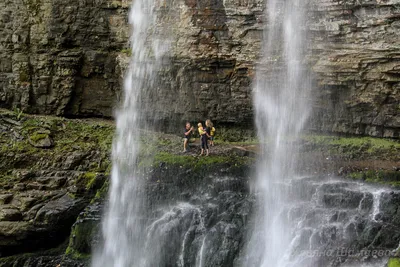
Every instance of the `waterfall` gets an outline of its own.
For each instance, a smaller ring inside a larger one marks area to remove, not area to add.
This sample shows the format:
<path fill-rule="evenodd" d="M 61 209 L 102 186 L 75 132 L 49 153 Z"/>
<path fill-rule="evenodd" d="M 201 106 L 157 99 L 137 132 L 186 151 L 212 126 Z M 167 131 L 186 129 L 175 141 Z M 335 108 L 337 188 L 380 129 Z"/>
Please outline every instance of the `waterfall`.
<path fill-rule="evenodd" d="M 286 189 L 285 181 L 295 176 L 296 157 L 295 144 L 308 117 L 310 106 L 309 99 L 310 79 L 305 66 L 304 53 L 307 46 L 305 23 L 307 1 L 301 0 L 268 0 L 266 10 L 267 28 L 264 35 L 263 55 L 257 70 L 253 96 L 256 115 L 256 124 L 262 152 L 257 168 L 257 179 L 255 192 L 258 196 L 256 217 L 254 223 L 254 229 L 248 245 L 244 266 L 285 266 L 292 238 L 291 233 L 283 213 L 285 206 L 291 200 Z"/>
<path fill-rule="evenodd" d="M 307 0 L 269 0 L 266 7 L 267 20 L 264 40 L 263 55 L 258 66 L 254 87 L 254 102 L 256 122 L 262 153 L 258 160 L 253 192 L 248 192 L 248 170 L 236 165 L 200 174 L 181 167 L 173 172 L 159 173 L 168 177 L 154 181 L 138 170 L 139 153 L 143 129 L 152 129 L 148 121 L 152 107 L 149 102 L 143 101 L 149 95 L 157 95 L 159 73 L 165 66 L 163 61 L 169 51 L 171 34 L 166 18 L 172 17 L 166 4 L 174 5 L 174 1 L 134 0 L 130 12 L 129 20 L 132 27 L 131 44 L 132 54 L 124 85 L 124 100 L 116 115 L 117 129 L 112 152 L 113 164 L 111 186 L 102 225 L 102 243 L 93 254 L 92 267 L 141 267 L 194 266 L 203 267 L 214 266 L 281 267 L 298 266 L 302 267 L 329 266 L 334 262 L 338 266 L 361 266 L 362 257 L 353 258 L 348 248 L 359 241 L 361 250 L 379 235 L 375 229 L 383 229 L 382 234 L 387 236 L 393 232 L 395 221 L 387 221 L 400 194 L 386 189 L 377 189 L 354 182 L 316 177 L 298 177 L 296 170 L 296 157 L 300 135 L 310 112 L 310 78 L 304 57 L 308 44 L 306 28 Z M 363 266 L 380 266 L 382 259 L 375 261 Z M 382 245 L 385 250 L 394 249 L 392 243 Z M 159 169 L 168 170 L 160 164 Z M 253 220 L 247 220 L 254 213 Z"/>
<path fill-rule="evenodd" d="M 141 130 L 146 127 L 143 111 L 146 107 L 142 104 L 141 97 L 154 87 L 157 71 L 161 65 L 163 56 L 168 48 L 168 40 L 157 27 L 157 9 L 155 0 L 135 0 L 132 4 L 129 16 L 132 31 L 130 40 L 132 53 L 124 84 L 124 100 L 116 115 L 116 135 L 114 139 L 112 155 L 113 162 L 111 183 L 108 202 L 102 224 L 104 242 L 94 254 L 92 266 L 97 267 L 102 266 L 109 267 L 116 266 L 120 267 L 131 266 L 147 266 L 147 259 L 151 256 L 145 246 L 145 228 L 144 207 L 146 200 L 145 194 L 137 168 L 137 159 L 140 148 L 139 140 L 141 135 Z"/>

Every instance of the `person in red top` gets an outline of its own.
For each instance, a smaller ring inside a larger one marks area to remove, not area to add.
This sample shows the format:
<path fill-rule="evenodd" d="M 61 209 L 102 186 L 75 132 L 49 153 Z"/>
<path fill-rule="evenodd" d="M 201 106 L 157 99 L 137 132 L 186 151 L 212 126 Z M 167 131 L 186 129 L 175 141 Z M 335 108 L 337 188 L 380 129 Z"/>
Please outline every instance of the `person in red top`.
<path fill-rule="evenodd" d="M 192 134 L 194 130 L 193 126 L 191 126 L 190 122 L 187 122 L 186 125 L 184 133 L 184 148 L 183 152 L 187 152 L 188 150 L 188 145 L 191 138 Z"/>

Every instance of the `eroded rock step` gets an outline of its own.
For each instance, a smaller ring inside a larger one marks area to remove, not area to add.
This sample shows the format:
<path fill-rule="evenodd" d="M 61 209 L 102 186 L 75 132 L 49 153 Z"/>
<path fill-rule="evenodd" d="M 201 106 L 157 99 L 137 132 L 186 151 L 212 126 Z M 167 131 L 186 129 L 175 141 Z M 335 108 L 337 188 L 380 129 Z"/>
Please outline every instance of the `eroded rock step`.
<path fill-rule="evenodd" d="M 32 171 L 20 170 L 14 172 L 14 178 L 6 181 L 3 185 L 0 195 L 0 252 L 3 257 L 25 252 L 29 252 L 43 248 L 52 248 L 57 246 L 66 239 L 70 232 L 72 226 L 79 214 L 88 204 L 95 191 L 104 183 L 105 177 L 99 174 L 93 177 L 93 180 L 89 181 L 83 177 L 86 173 L 74 171 Z"/>

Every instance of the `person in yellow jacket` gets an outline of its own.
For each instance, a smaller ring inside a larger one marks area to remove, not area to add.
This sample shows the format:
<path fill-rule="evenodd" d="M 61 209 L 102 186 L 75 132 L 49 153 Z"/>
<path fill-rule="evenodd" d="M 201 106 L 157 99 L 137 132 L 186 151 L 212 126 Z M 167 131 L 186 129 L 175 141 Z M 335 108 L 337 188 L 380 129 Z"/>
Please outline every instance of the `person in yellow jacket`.
<path fill-rule="evenodd" d="M 201 143 L 201 157 L 204 153 L 204 150 L 206 150 L 206 156 L 210 155 L 209 154 L 208 139 L 209 135 L 204 128 L 203 129 L 202 123 L 198 123 L 198 129 L 200 137 Z"/>

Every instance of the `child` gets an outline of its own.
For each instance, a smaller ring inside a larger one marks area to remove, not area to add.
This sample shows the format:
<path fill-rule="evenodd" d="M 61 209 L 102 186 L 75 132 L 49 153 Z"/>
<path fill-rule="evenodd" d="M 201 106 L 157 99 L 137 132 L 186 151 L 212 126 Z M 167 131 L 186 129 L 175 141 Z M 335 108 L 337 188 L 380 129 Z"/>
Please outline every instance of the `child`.
<path fill-rule="evenodd" d="M 216 131 L 214 127 L 213 128 L 213 124 L 209 118 L 206 122 L 207 130 L 206 130 L 208 133 L 210 137 L 210 145 L 213 146 L 214 146 L 214 139 L 215 131 Z"/>
<path fill-rule="evenodd" d="M 204 150 L 206 150 L 206 156 L 210 155 L 209 154 L 208 139 L 208 135 L 205 129 L 203 128 L 202 123 L 198 123 L 198 130 L 200 135 L 201 145 L 201 152 L 200 156 L 202 156 L 204 154 Z"/>
<path fill-rule="evenodd" d="M 194 129 L 188 121 L 186 124 L 184 135 L 184 151 L 182 152 L 186 152 L 188 151 L 187 147 L 188 149 L 188 144 L 190 140 Z"/>

